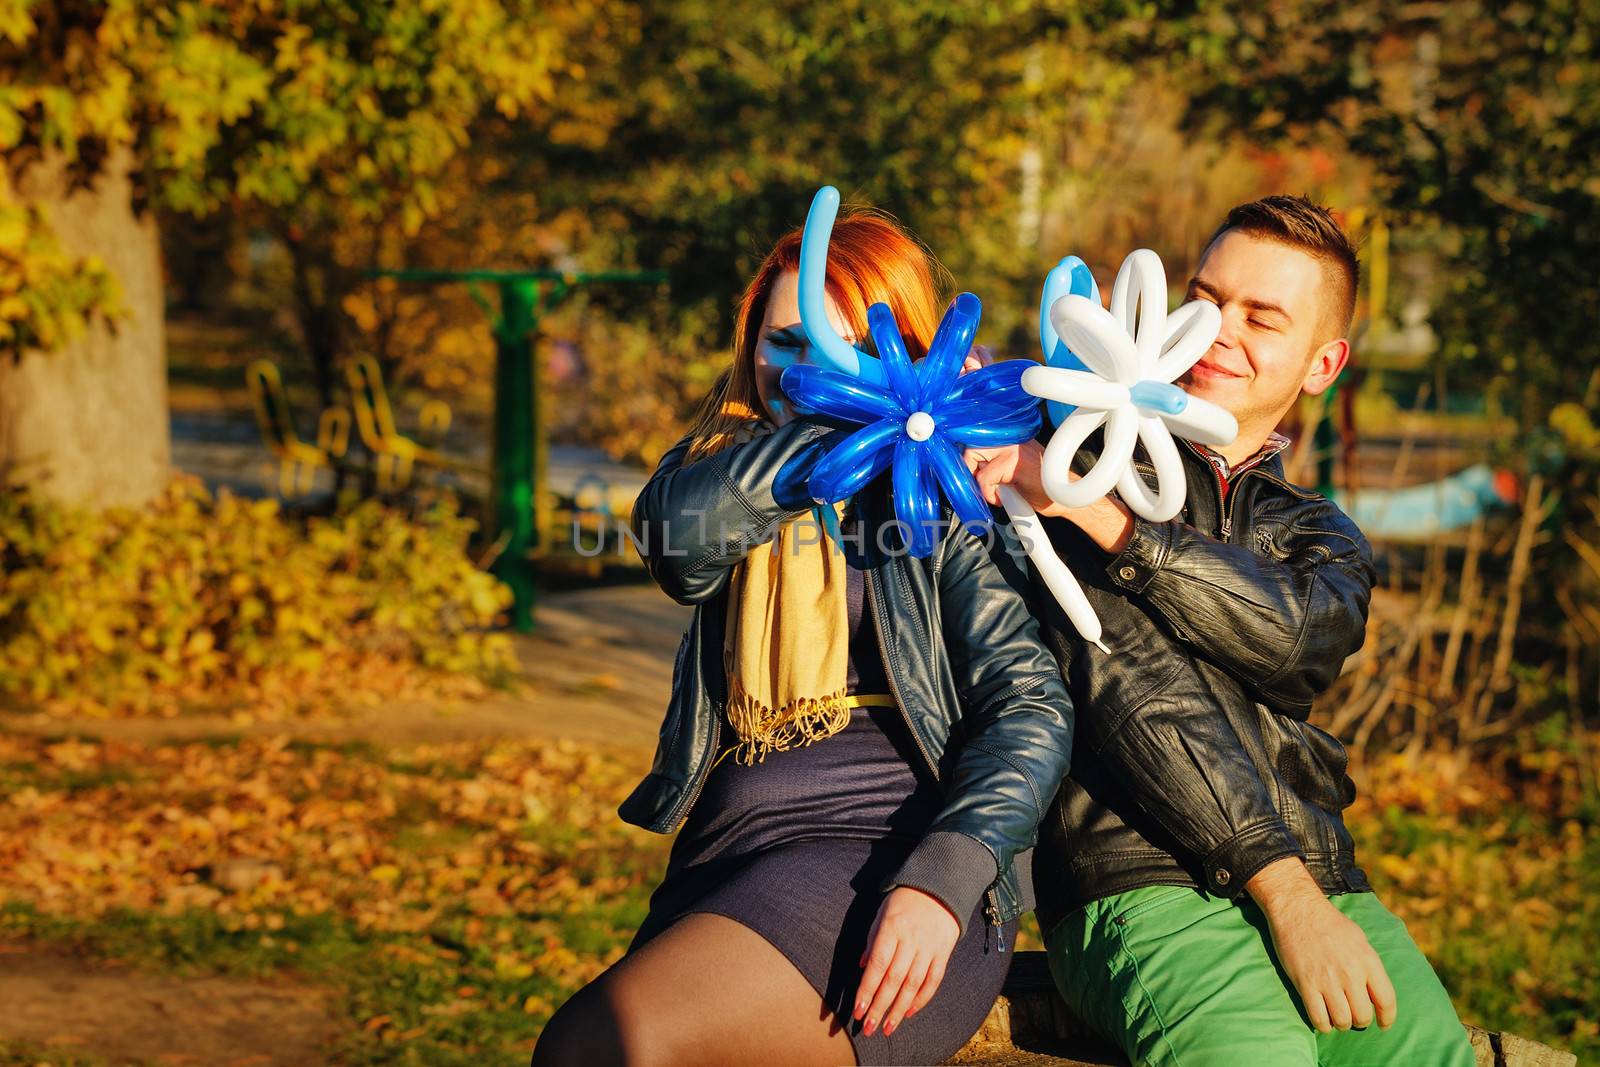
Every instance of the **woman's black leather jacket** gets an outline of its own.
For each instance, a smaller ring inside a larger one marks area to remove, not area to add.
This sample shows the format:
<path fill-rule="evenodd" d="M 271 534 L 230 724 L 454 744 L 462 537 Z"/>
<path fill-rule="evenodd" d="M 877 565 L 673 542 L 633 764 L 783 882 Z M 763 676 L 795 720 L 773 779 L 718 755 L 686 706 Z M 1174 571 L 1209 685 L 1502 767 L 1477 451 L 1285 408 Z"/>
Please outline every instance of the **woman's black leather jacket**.
<path fill-rule="evenodd" d="M 943 884 L 938 895 L 964 923 L 982 896 L 989 923 L 1003 924 L 1030 907 L 1028 862 L 1041 820 L 1067 771 L 1073 735 L 1072 708 L 1055 659 L 1045 648 L 1019 589 L 1025 588 L 1014 538 L 1002 524 L 986 540 L 949 524 L 931 556 L 919 560 L 901 551 L 882 477 L 857 496 L 859 528 L 879 534 L 859 537 L 867 592 L 892 693 L 920 750 L 946 798 L 942 810 L 904 866 L 883 886 Z M 804 480 L 837 429 L 802 419 L 685 466 L 687 437 L 665 455 L 633 507 L 631 526 L 640 553 L 654 579 L 671 598 L 697 609 L 677 654 L 672 691 L 651 772 L 618 809 L 624 821 L 664 834 L 681 826 L 707 778 L 721 740 L 726 683 L 722 658 L 728 577 L 750 548 L 771 540 L 778 524 L 812 508 Z M 952 870 L 969 872 L 970 899 L 947 900 Z"/>

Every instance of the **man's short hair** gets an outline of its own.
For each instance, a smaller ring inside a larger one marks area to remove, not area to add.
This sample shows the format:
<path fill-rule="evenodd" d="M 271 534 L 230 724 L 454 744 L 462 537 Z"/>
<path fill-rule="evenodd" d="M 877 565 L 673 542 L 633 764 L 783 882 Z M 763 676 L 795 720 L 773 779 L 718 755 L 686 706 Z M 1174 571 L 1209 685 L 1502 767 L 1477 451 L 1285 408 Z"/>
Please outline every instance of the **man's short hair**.
<path fill-rule="evenodd" d="M 1353 318 L 1360 269 L 1355 244 L 1326 208 L 1302 196 L 1274 195 L 1237 206 L 1231 210 L 1207 243 L 1201 259 L 1225 232 L 1236 230 L 1252 236 L 1274 240 L 1306 252 L 1321 261 L 1335 298 L 1325 306 L 1333 315 L 1331 326 L 1337 331 L 1330 336 L 1318 339 L 1317 344 L 1347 335 Z"/>

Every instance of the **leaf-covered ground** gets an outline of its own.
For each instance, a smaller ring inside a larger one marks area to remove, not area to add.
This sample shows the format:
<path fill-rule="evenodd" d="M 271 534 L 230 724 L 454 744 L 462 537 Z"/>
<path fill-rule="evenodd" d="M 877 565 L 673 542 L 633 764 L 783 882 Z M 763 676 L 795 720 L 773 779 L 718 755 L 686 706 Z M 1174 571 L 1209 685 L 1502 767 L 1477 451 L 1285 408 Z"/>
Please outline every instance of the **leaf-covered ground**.
<path fill-rule="evenodd" d="M 389 748 L 257 738 L 151 744 L 0 736 L 0 937 L 81 949 L 165 973 L 274 977 L 329 987 L 342 1034 L 329 1058 L 347 1064 L 458 1064 L 523 1061 L 554 1006 L 621 955 L 665 860 L 667 840 L 621 825 L 614 808 L 632 782 L 621 761 L 569 742 L 483 741 Z M 1437 963 L 1465 1018 L 1492 1028 L 1505 1028 L 1597 1055 L 1600 861 L 1595 747 L 1563 743 L 1530 748 L 1490 770 L 1443 756 L 1385 759 L 1366 768 L 1352 824 L 1380 892 Z M 0 1064 L 94 1064 L 111 1046 L 56 1051 L 6 1040 L 0 1027 Z"/>
<path fill-rule="evenodd" d="M 157 967 L 260 976 L 284 971 L 341 987 L 348 1031 L 336 1058 L 347 1063 L 467 1064 L 527 1054 L 542 1023 L 566 995 L 617 959 L 644 912 L 649 888 L 665 860 L 665 840 L 619 824 L 614 808 L 626 786 L 619 763 L 568 743 L 473 742 L 382 751 L 360 745 L 332 747 L 273 739 L 157 745 L 0 737 L 0 936 L 26 934 Z"/>

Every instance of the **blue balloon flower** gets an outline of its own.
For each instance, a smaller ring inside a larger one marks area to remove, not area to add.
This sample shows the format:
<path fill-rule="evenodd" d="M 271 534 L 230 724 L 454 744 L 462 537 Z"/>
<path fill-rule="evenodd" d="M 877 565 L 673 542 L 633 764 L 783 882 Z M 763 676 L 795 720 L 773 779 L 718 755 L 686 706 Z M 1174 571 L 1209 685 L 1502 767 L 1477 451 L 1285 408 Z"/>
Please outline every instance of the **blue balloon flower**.
<path fill-rule="evenodd" d="M 1040 426 L 1038 401 L 1021 388 L 1020 378 L 1032 361 L 1014 359 L 961 375 L 961 369 L 977 330 L 982 307 L 977 297 L 965 292 L 952 301 L 924 358 L 913 365 L 889 307 L 880 303 L 868 309 L 868 324 L 881 361 L 885 381 L 881 383 L 813 364 L 792 365 L 782 372 L 779 385 L 797 410 L 864 425 L 831 449 L 812 471 L 807 489 L 818 502 L 831 503 L 850 497 L 890 467 L 896 518 L 908 529 L 904 539 L 912 556 L 925 557 L 933 551 L 940 491 L 963 524 L 987 525 L 992 516 L 961 456 L 962 447 L 1013 444 L 1033 438 Z"/>

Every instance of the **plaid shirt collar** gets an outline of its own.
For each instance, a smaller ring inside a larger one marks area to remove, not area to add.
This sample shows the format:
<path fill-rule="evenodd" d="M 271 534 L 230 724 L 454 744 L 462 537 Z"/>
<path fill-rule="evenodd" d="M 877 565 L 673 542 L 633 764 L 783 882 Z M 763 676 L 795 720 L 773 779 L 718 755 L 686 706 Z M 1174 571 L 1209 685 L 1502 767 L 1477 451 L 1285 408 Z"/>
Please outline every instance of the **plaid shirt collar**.
<path fill-rule="evenodd" d="M 1225 493 L 1231 481 L 1248 470 L 1258 466 L 1285 450 L 1293 442 L 1287 437 L 1275 431 L 1270 433 L 1265 443 L 1252 455 L 1235 466 L 1231 467 L 1225 458 L 1210 448 L 1202 445 L 1197 445 L 1197 450 L 1212 464 L 1218 475 Z"/>

